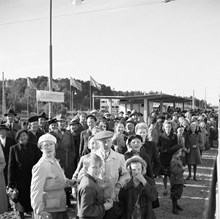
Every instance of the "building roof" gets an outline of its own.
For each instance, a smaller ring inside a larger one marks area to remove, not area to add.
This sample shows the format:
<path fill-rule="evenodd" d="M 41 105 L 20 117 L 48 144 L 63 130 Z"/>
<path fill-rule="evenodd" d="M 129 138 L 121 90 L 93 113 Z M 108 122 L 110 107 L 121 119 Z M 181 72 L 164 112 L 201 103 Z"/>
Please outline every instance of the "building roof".
<path fill-rule="evenodd" d="M 192 102 L 192 100 L 191 98 L 187 98 L 173 95 L 163 94 L 147 94 L 147 95 L 129 96 L 94 96 L 94 98 L 103 99 L 119 99 L 121 103 L 124 102 L 141 103 L 143 103 L 144 99 L 146 99 L 146 98 L 150 101 L 157 103 L 161 103 L 159 102 L 163 101 L 163 103 L 179 103 Z"/>

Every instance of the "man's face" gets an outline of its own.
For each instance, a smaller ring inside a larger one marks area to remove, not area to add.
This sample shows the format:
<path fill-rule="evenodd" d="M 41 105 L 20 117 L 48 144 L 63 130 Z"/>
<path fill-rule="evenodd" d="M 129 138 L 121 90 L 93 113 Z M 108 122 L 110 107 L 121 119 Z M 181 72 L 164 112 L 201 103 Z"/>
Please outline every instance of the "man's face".
<path fill-rule="evenodd" d="M 31 122 L 30 125 L 30 129 L 34 131 L 37 131 L 38 129 L 38 121 L 34 121 L 36 122 Z"/>
<path fill-rule="evenodd" d="M 101 148 L 105 151 L 110 151 L 112 146 L 112 138 L 108 138 L 108 139 L 99 140 L 97 141 Z"/>
<path fill-rule="evenodd" d="M 38 119 L 39 127 L 44 127 L 46 122 L 46 119 L 44 118 L 40 118 Z"/>
<path fill-rule="evenodd" d="M 11 123 L 15 122 L 14 121 L 15 116 L 12 114 L 8 114 L 7 118 L 6 116 L 7 122 Z"/>
<path fill-rule="evenodd" d="M 58 127 L 62 129 L 66 127 L 66 121 L 64 120 L 62 120 L 58 122 Z"/>

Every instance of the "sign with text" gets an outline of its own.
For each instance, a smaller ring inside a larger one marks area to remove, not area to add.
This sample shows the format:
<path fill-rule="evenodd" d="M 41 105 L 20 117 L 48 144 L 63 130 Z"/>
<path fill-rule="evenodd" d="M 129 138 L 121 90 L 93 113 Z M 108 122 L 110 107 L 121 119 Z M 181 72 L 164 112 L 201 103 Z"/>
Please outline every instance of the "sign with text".
<path fill-rule="evenodd" d="M 37 90 L 37 96 L 36 94 L 37 100 L 37 101 L 48 102 L 64 102 L 64 93 L 62 92 L 47 91 L 43 90 Z"/>

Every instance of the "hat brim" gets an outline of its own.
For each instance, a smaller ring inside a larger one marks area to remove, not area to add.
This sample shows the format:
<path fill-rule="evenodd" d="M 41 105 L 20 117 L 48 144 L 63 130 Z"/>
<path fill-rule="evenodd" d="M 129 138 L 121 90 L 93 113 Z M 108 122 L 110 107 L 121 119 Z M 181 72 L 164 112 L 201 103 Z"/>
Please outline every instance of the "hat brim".
<path fill-rule="evenodd" d="M 11 114 L 12 115 L 17 116 L 17 114 L 15 113 L 7 113 L 3 115 L 6 116 L 7 116 Z"/>

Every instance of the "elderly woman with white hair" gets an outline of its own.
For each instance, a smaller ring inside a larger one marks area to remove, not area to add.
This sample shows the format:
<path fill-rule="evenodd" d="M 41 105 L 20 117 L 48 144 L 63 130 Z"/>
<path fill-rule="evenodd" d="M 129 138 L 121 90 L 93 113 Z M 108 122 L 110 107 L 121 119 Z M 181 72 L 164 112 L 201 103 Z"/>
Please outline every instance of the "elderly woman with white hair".
<path fill-rule="evenodd" d="M 56 138 L 48 133 L 41 136 L 38 141 L 38 146 L 42 152 L 42 156 L 38 163 L 34 166 L 32 170 L 31 193 L 31 203 L 34 213 L 34 219 L 44 219 L 48 218 L 53 219 L 67 219 L 66 206 L 66 194 L 64 188 L 72 185 L 72 180 L 67 179 L 64 174 L 63 170 L 58 162 L 55 158 L 55 146 L 57 142 Z"/>

